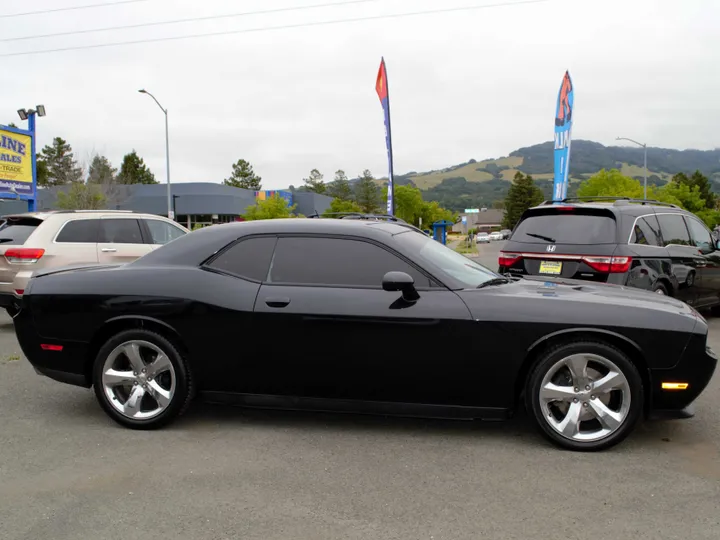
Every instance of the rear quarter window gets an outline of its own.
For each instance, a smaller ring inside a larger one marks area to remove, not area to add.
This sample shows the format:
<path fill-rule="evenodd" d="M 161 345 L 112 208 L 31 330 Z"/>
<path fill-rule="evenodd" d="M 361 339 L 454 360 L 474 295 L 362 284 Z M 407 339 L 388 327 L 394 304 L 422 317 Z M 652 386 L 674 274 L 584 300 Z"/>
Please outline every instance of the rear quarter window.
<path fill-rule="evenodd" d="M 14 218 L 10 217 L 0 226 L 0 245 L 4 244 L 17 245 L 22 245 L 37 228 L 38 226 L 42 224 L 42 220 L 31 218 Z"/>
<path fill-rule="evenodd" d="M 546 210 L 541 213 L 532 213 L 526 216 L 517 226 L 512 235 L 512 241 L 536 244 L 574 244 L 579 245 L 602 244 L 611 244 L 617 242 L 617 226 L 614 217 L 610 214 L 582 211 Z"/>

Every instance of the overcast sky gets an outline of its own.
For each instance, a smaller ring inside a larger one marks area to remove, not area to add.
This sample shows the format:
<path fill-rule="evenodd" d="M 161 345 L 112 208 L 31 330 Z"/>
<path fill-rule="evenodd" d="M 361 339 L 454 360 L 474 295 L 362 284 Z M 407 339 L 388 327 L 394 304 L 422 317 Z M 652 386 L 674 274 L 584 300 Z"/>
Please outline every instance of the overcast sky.
<path fill-rule="evenodd" d="M 661 147 L 710 149 L 720 146 L 720 0 L 552 0 L 531 4 L 510 5 L 514 0 L 379 0 L 312 9 L 12 42 L 8 38 L 300 6 L 348 2 L 342 0 L 143 0 L 115 6 L 8 18 L 5 14 L 111 2 L 107 0 L 0 0 L 0 123 L 19 122 L 16 109 L 44 103 L 48 115 L 38 121 L 40 147 L 58 135 L 69 141 L 81 162 L 97 151 L 118 166 L 124 154 L 135 148 L 163 183 L 166 177 L 163 115 L 152 100 L 136 91 L 147 87 L 169 111 L 172 182 L 223 181 L 238 157 L 250 161 L 268 189 L 299 185 L 313 167 L 330 177 L 341 167 L 352 177 L 368 167 L 378 178 L 387 174 L 382 112 L 374 87 L 380 57 L 385 56 L 389 74 L 396 173 L 437 169 L 468 160 L 503 156 L 516 149 L 551 139 L 555 101 L 564 71 L 569 68 L 575 87 L 574 137 L 613 145 L 618 134 Z M 509 4 L 481 9 L 241 33 L 209 37 L 40 54 L 8 56 L 20 52 L 289 25 L 488 4 Z"/>

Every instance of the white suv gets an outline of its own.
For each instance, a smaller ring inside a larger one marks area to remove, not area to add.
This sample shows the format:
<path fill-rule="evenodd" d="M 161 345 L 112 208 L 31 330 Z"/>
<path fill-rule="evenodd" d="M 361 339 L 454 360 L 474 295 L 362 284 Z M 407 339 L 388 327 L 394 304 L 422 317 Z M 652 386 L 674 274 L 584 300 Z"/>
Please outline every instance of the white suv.
<path fill-rule="evenodd" d="M 0 307 L 4 307 L 12 314 L 33 272 L 42 269 L 80 264 L 109 264 L 131 262 L 158 247 L 188 233 L 187 229 L 164 217 L 127 211 L 94 210 L 90 211 L 62 211 L 38 213 L 27 213 L 4 216 L 4 222 L 0 226 Z"/>

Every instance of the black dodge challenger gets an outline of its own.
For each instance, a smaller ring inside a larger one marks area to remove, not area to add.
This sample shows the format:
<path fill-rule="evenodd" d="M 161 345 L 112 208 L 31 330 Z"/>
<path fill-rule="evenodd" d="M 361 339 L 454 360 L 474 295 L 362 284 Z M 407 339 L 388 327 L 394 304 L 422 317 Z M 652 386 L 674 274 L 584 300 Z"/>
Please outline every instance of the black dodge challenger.
<path fill-rule="evenodd" d="M 507 418 L 524 405 L 542 433 L 558 446 L 576 450 L 601 450 L 624 440 L 641 417 L 692 417 L 692 404 L 710 381 L 718 360 L 707 344 L 707 322 L 692 308 L 675 299 L 635 289 L 554 278 L 505 278 L 449 249 L 410 226 L 399 222 L 334 219 L 287 219 L 216 225 L 182 237 L 127 265 L 47 270 L 36 275 L 25 290 L 22 307 L 13 322 L 23 351 L 38 373 L 62 382 L 93 388 L 101 406 L 114 421 L 131 428 L 146 429 L 164 426 L 183 412 L 196 394 L 206 400 L 247 406 L 494 420 Z"/>

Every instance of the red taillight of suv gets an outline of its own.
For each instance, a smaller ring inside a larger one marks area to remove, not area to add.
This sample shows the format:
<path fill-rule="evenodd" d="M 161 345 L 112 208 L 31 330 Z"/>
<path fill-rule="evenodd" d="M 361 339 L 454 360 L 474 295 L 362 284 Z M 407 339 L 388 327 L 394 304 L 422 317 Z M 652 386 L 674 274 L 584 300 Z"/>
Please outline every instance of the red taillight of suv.
<path fill-rule="evenodd" d="M 44 255 L 45 251 L 44 249 L 32 248 L 11 248 L 6 250 L 5 255 L 6 260 L 10 263 L 35 263 Z"/>
<path fill-rule="evenodd" d="M 632 261 L 632 257 L 587 256 L 582 256 L 582 261 L 596 271 L 604 273 L 623 273 L 629 270 Z"/>
<path fill-rule="evenodd" d="M 522 258 L 522 254 L 507 252 L 500 252 L 498 262 L 499 266 L 504 267 L 509 267 L 513 265 Z"/>

